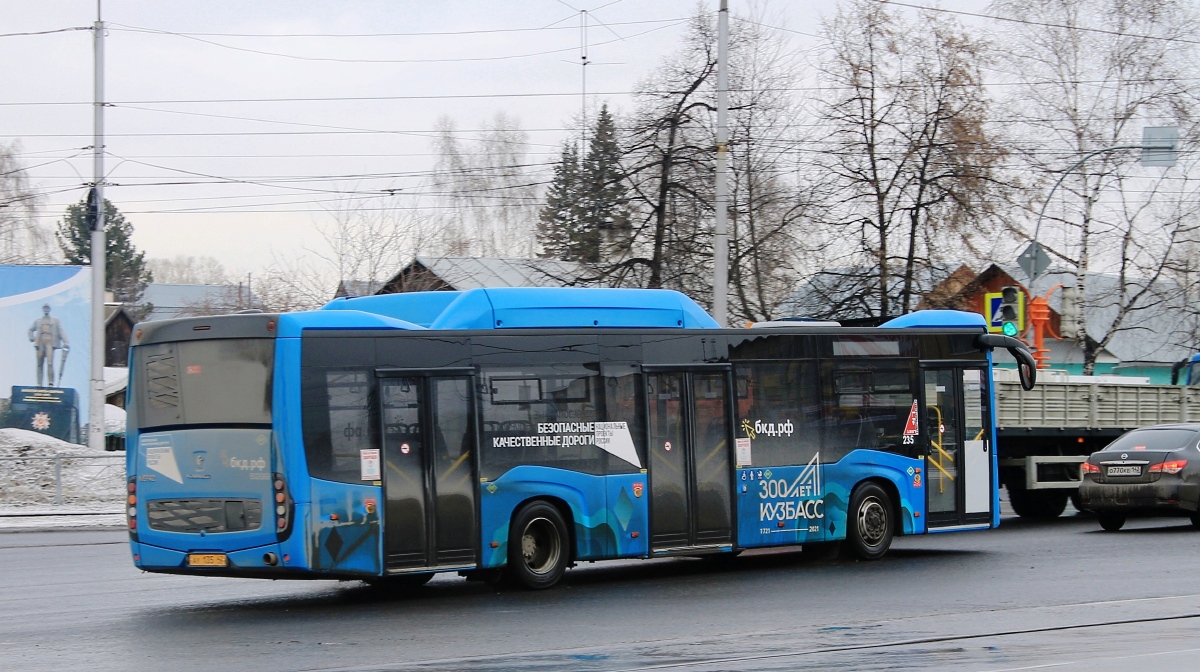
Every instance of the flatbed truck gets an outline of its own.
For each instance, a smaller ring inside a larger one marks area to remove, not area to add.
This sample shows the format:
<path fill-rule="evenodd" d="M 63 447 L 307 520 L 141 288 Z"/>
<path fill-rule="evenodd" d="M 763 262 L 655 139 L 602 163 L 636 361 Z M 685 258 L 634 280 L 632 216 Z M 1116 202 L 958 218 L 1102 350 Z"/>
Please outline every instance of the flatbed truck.
<path fill-rule="evenodd" d="M 1030 391 L 1021 390 L 1015 369 L 996 368 L 995 372 L 998 454 L 1001 485 L 1007 490 L 1010 503 L 1019 516 L 1030 518 L 1055 518 L 1063 512 L 1068 501 L 1077 502 L 1081 463 L 1091 454 L 1128 430 L 1157 424 L 1183 422 L 1200 422 L 1200 386 L 1149 384 L 1148 379 L 1119 376 L 1074 376 L 1052 370 L 1039 370 L 1036 383 Z M 1190 370 L 1184 382 L 1192 382 Z"/>

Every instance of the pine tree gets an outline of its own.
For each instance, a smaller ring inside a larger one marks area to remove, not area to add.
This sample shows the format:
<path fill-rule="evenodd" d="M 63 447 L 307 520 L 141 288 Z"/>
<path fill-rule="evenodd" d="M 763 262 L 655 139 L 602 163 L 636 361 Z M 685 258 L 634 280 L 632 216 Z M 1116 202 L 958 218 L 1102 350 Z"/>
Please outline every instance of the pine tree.
<path fill-rule="evenodd" d="M 140 306 L 145 287 L 152 281 L 152 276 L 145 262 L 145 253 L 137 251 L 131 241 L 133 227 L 109 200 L 105 199 L 106 269 L 106 289 L 113 291 L 116 300 L 131 306 Z M 57 224 L 56 237 L 68 264 L 89 264 L 91 259 L 91 234 L 88 223 L 88 197 L 79 202 L 69 206 L 63 218 Z"/>
<path fill-rule="evenodd" d="M 555 168 L 554 177 L 547 191 L 546 202 L 540 213 L 537 234 L 538 242 L 542 249 L 541 257 L 566 260 L 578 260 L 575 244 L 581 227 L 580 191 L 580 168 L 578 151 L 572 143 L 565 143 L 559 164 Z"/>
<path fill-rule="evenodd" d="M 547 202 L 542 211 L 538 234 L 544 257 L 595 263 L 608 260 L 615 248 L 628 243 L 629 234 L 628 191 L 620 165 L 621 151 L 617 141 L 615 122 L 607 107 L 603 105 L 593 129 L 585 158 L 580 162 L 579 152 L 572 144 L 564 145 L 562 156 L 547 194 Z"/>
<path fill-rule="evenodd" d="M 627 243 L 629 224 L 627 188 L 620 165 L 621 151 L 617 141 L 615 123 L 605 104 L 600 110 L 581 172 L 581 226 L 576 242 L 576 250 L 580 259 L 590 262 L 600 262 L 610 256 L 613 247 Z"/>

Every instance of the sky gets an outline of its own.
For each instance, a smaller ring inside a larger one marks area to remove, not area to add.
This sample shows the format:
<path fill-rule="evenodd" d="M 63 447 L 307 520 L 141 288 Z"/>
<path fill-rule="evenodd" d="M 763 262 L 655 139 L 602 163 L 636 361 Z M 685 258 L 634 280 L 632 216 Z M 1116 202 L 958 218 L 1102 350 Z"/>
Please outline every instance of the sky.
<path fill-rule="evenodd" d="M 104 0 L 105 54 L 106 195 L 134 225 L 134 244 L 150 257 L 212 256 L 236 274 L 257 271 L 273 260 L 323 248 L 317 227 L 348 191 L 359 195 L 412 186 L 433 164 L 432 134 L 441 116 L 450 116 L 464 139 L 501 111 L 517 119 L 529 136 L 528 162 L 553 162 L 584 101 L 581 74 L 582 10 L 587 10 L 587 100 L 591 107 L 603 102 L 620 111 L 629 107 L 628 91 L 678 45 L 689 16 L 705 4 L 690 0 L 352 1 L 337 2 L 212 0 L 201 3 Z M 68 204 L 80 201 L 92 179 L 93 39 L 90 29 L 0 37 L 0 56 L 6 64 L 0 103 L 0 143 L 20 142 L 20 159 L 41 194 L 41 220 L 52 227 Z M 1 34 L 89 27 L 97 16 L 93 0 L 7 1 Z M 777 26 L 815 33 L 820 14 L 835 4 L 763 0 L 755 6 Z M 733 0 L 734 10 L 746 10 L 749 3 Z"/>

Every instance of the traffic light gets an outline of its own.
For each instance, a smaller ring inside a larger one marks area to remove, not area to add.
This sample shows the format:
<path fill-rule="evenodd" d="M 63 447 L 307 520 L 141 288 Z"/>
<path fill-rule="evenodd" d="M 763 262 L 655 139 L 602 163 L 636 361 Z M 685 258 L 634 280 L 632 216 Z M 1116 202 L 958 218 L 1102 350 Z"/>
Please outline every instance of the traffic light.
<path fill-rule="evenodd" d="M 1025 331 L 1025 316 L 1024 293 L 1016 286 L 1007 286 L 1001 288 L 1001 303 L 999 309 L 1001 314 L 1002 334 L 1009 336 L 1015 336 Z"/>
<path fill-rule="evenodd" d="M 989 293 L 985 294 L 985 303 L 990 332 L 1003 334 L 1009 336 L 1016 336 L 1025 332 L 1026 324 L 1025 293 L 1017 286 L 1005 286 L 998 292 Z"/>
<path fill-rule="evenodd" d="M 1059 333 L 1062 339 L 1074 339 L 1078 337 L 1078 322 L 1080 313 L 1078 290 L 1075 286 L 1068 287 L 1064 286 L 1062 290 L 1062 300 L 1060 312 L 1060 326 Z"/>

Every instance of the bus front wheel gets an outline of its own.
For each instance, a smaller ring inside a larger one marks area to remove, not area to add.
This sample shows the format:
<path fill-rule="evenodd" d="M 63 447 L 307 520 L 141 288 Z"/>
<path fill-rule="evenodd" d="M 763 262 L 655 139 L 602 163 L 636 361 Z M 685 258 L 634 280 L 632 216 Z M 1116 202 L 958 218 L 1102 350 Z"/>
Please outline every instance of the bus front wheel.
<path fill-rule="evenodd" d="M 527 589 L 538 590 L 552 587 L 560 580 L 565 571 L 569 558 L 568 537 L 566 524 L 557 508 L 543 501 L 534 501 L 522 507 L 513 518 L 508 545 L 508 562 L 511 578 Z"/>
<path fill-rule="evenodd" d="M 852 556 L 865 560 L 876 560 L 884 556 L 890 547 L 893 535 L 893 508 L 889 495 L 876 483 L 864 483 L 855 489 L 851 499 L 851 505 L 848 512 L 847 549 Z"/>

